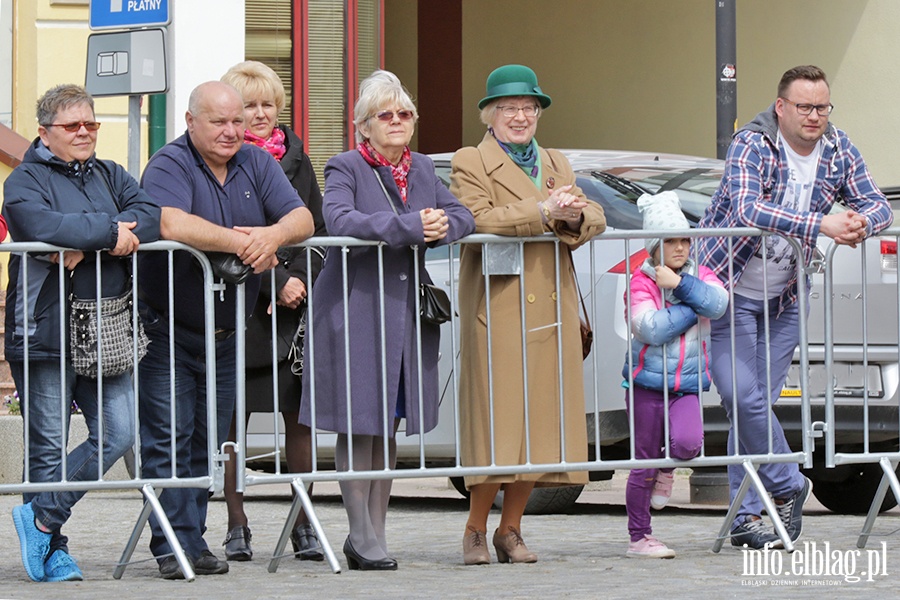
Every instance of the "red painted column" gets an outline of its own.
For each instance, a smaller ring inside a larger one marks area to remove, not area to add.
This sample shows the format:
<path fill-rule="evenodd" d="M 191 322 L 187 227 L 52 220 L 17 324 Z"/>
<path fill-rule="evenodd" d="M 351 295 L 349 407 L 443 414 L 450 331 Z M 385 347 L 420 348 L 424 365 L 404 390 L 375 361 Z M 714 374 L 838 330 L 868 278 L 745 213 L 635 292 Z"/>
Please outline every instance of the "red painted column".
<path fill-rule="evenodd" d="M 430 0 L 418 0 L 418 109 L 421 119 L 418 129 L 418 150 L 424 153 L 451 151 L 458 149 L 462 142 L 462 0 L 444 0 L 437 2 Z"/>

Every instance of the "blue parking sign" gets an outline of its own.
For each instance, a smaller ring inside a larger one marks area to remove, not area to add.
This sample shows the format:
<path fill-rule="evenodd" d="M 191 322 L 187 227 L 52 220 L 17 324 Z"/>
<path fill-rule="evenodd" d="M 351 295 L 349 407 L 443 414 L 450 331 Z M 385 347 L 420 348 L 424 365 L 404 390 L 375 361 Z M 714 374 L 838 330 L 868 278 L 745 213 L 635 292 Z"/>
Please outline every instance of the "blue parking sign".
<path fill-rule="evenodd" d="M 167 25 L 170 20 L 168 0 L 90 0 L 90 9 L 89 26 L 91 30 L 108 29 L 121 29 Z"/>

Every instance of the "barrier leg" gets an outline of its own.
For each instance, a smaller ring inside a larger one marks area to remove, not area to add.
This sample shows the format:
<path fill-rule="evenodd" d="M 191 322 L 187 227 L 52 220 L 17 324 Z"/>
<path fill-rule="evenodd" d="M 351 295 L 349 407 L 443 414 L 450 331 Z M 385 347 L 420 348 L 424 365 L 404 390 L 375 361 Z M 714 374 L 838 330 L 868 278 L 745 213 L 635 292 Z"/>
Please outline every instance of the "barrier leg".
<path fill-rule="evenodd" d="M 774 502 L 763 485 L 753 465 L 747 474 L 753 481 L 753 485 L 765 507 L 766 512 L 773 524 L 775 532 L 781 540 L 784 548 L 786 552 L 793 552 L 794 548 L 793 543 L 790 539 L 785 527 L 778 515 Z M 745 468 L 747 467 L 747 463 L 745 463 Z"/>
<path fill-rule="evenodd" d="M 767 513 L 772 519 L 777 533 L 784 543 L 787 551 L 793 551 L 793 543 L 789 540 L 786 530 L 777 515 L 774 503 L 760 480 L 754 464 L 749 460 L 745 460 L 742 464 L 745 470 L 745 474 L 737 493 L 729 508 L 722 526 L 711 550 L 716 553 L 720 551 L 725 539 L 729 538 L 731 525 L 751 484 L 764 503 Z"/>
<path fill-rule="evenodd" d="M 269 563 L 268 571 L 272 573 L 276 571 L 281 559 L 293 553 L 285 553 L 285 549 L 297 517 L 301 508 L 301 502 L 298 495 L 294 494 L 290 510 L 276 545 L 272 558 Z M 299 480 L 294 480 L 291 484 L 293 488 L 294 482 Z"/>
<path fill-rule="evenodd" d="M 724 540 L 730 538 L 731 525 L 749 488 L 750 482 L 749 476 L 745 475 L 739 487 L 736 495 L 730 506 L 718 535 L 711 549 L 713 552 L 717 553 L 721 550 Z"/>
<path fill-rule="evenodd" d="M 112 576 L 116 579 L 120 579 L 133 554 L 142 532 L 151 514 L 155 514 L 172 549 L 175 557 L 184 574 L 187 581 L 195 580 L 195 574 L 189 561 L 177 539 L 153 488 L 150 484 L 146 484 L 141 489 L 145 502 L 137 522 L 128 541 L 119 562 L 116 567 Z"/>
<path fill-rule="evenodd" d="M 316 515 L 304 484 L 300 478 L 296 478 L 291 483 L 294 493 L 294 497 L 289 514 L 278 540 L 273 556 L 269 563 L 268 572 L 273 573 L 275 572 L 281 559 L 288 555 L 284 552 L 296 519 L 302 507 L 318 537 L 327 561 L 333 572 L 338 575 L 341 571 L 341 566 L 334 553 L 326 537 L 320 522 Z"/>
<path fill-rule="evenodd" d="M 892 463 L 888 458 L 884 457 L 880 459 L 879 463 L 884 473 L 876 492 L 857 542 L 857 547 L 861 549 L 865 547 L 873 527 L 888 488 L 890 486 L 896 498 L 900 498 L 900 483 L 895 475 L 896 463 Z"/>

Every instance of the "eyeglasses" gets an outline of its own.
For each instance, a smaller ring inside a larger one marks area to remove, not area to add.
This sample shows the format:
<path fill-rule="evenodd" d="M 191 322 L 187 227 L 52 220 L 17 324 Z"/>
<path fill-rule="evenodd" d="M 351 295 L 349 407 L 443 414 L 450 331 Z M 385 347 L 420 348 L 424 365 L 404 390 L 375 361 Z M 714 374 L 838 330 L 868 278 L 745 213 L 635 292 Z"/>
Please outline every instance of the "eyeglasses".
<path fill-rule="evenodd" d="M 521 107 L 511 106 L 497 106 L 496 110 L 500 111 L 503 116 L 507 118 L 515 118 L 520 110 L 526 118 L 531 118 L 537 116 L 540 111 L 539 105 L 529 105 Z"/>
<path fill-rule="evenodd" d="M 410 121 L 414 116 L 412 111 L 405 110 L 393 111 L 380 111 L 373 116 L 379 120 L 385 122 L 391 122 L 394 118 L 395 114 L 400 121 Z"/>
<path fill-rule="evenodd" d="M 782 97 L 784 101 L 795 106 L 799 114 L 803 116 L 807 116 L 811 114 L 814 108 L 819 116 L 828 116 L 832 112 L 834 107 L 833 104 L 821 104 L 817 105 L 809 104 L 799 104 Z"/>
<path fill-rule="evenodd" d="M 67 132 L 73 133 L 79 131 L 82 126 L 90 132 L 98 131 L 102 123 L 98 122 L 80 121 L 82 122 L 77 122 L 61 124 L 54 123 L 45 125 L 45 127 L 61 127 Z"/>

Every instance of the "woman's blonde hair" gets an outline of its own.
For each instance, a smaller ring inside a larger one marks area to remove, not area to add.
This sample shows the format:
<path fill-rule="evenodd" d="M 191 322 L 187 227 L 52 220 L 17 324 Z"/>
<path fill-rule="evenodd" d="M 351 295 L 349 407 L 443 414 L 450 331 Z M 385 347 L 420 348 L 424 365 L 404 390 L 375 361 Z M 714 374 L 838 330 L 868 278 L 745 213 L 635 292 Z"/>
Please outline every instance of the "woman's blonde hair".
<path fill-rule="evenodd" d="M 263 63 L 251 60 L 239 63 L 230 68 L 222 77 L 221 81 L 234 87 L 245 98 L 273 98 L 278 114 L 284 109 L 286 101 L 285 89 L 281 80 L 275 71 Z"/>
<path fill-rule="evenodd" d="M 414 124 L 418 119 L 418 113 L 411 97 L 396 75 L 386 70 L 376 70 L 360 83 L 359 95 L 354 108 L 354 114 L 355 136 L 357 143 L 364 141 L 366 137 L 361 131 L 361 127 L 381 109 L 388 106 L 395 106 L 412 112 Z"/>

